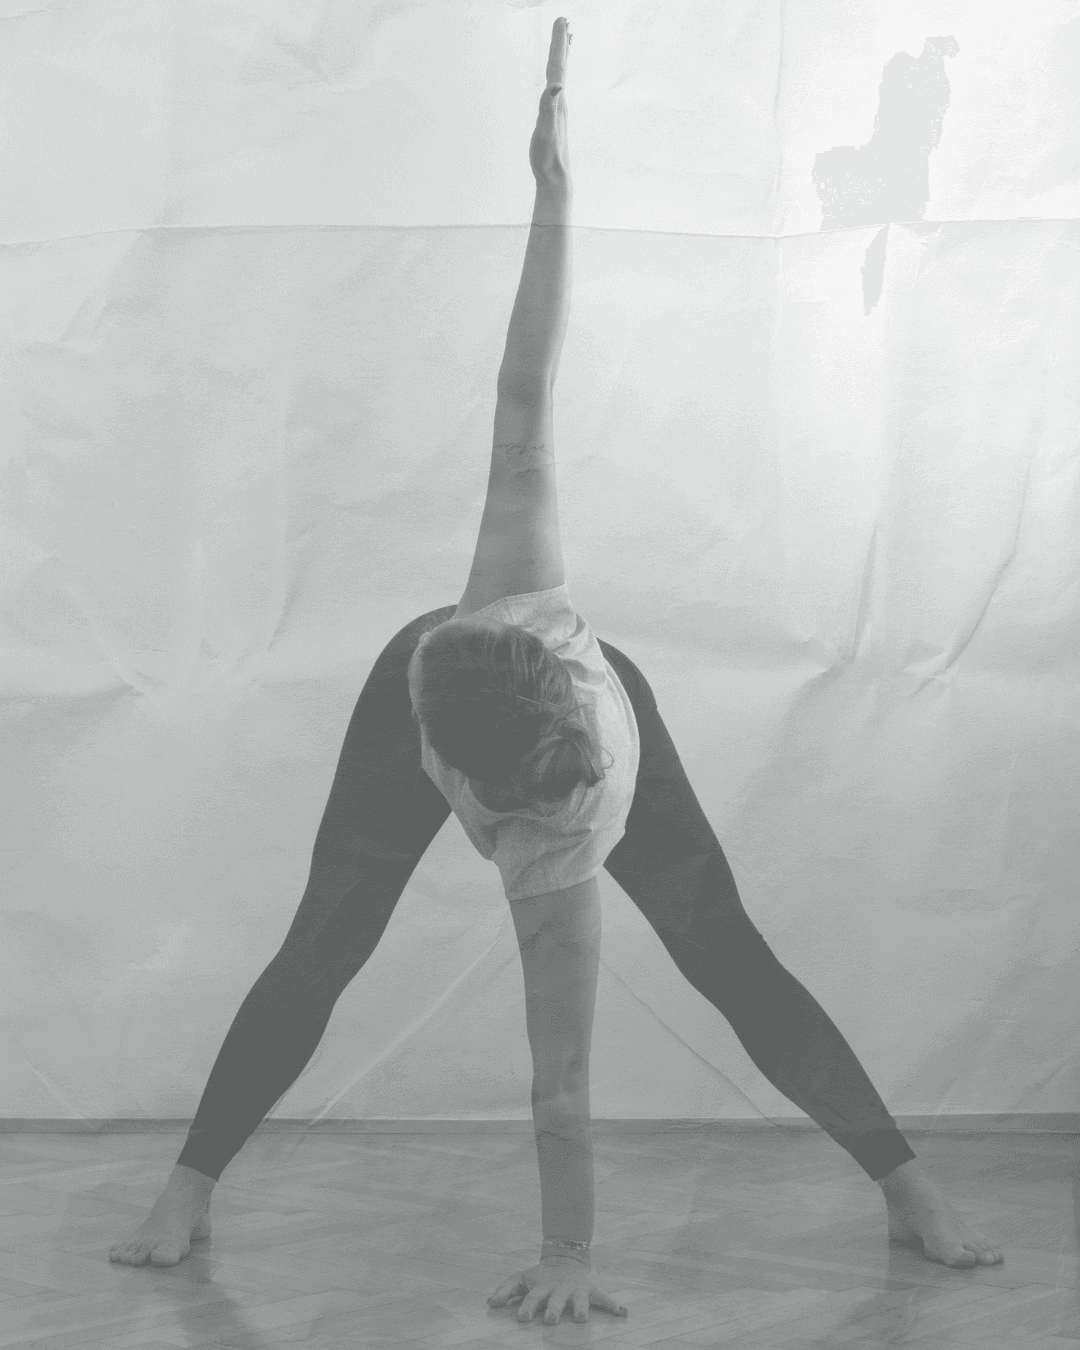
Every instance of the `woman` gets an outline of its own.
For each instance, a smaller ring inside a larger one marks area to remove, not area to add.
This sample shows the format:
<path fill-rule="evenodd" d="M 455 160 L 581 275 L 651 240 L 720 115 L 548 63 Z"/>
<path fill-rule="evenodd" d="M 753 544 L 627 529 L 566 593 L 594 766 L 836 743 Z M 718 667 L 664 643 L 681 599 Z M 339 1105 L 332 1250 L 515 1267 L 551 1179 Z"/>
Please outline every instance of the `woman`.
<path fill-rule="evenodd" d="M 537 186 L 533 222 L 502 364 L 488 494 L 471 574 L 459 605 L 426 613 L 398 633 L 375 662 L 352 716 L 315 846 L 308 885 L 283 945 L 247 996 L 223 1044 L 183 1149 L 164 1192 L 137 1234 L 112 1249 L 113 1261 L 174 1265 L 208 1229 L 209 1194 L 225 1166 L 308 1063 L 340 995 L 373 952 L 417 863 L 453 809 L 478 850 L 499 865 L 521 949 L 534 1071 L 533 1096 L 545 1234 L 538 1264 L 507 1279 L 487 1301 L 496 1307 L 524 1294 L 518 1317 L 527 1321 L 543 1303 L 552 1322 L 568 1307 L 585 1321 L 590 1304 L 619 1314 L 626 1310 L 600 1288 L 592 1269 L 593 1185 L 589 1123 L 588 1067 L 601 929 L 597 873 L 603 865 L 645 914 L 683 975 L 726 1017 L 753 1061 L 772 1084 L 822 1126 L 883 1189 L 892 1238 L 921 1245 L 927 1257 L 956 1267 L 995 1263 L 1001 1252 L 967 1226 L 928 1179 L 842 1035 L 814 999 L 776 959 L 742 908 L 729 866 L 688 782 L 645 677 L 628 657 L 596 636 L 569 603 L 560 542 L 552 445 L 552 390 L 569 312 L 571 190 L 564 92 L 569 36 L 562 17 L 554 25 L 544 93 L 529 155 Z"/>

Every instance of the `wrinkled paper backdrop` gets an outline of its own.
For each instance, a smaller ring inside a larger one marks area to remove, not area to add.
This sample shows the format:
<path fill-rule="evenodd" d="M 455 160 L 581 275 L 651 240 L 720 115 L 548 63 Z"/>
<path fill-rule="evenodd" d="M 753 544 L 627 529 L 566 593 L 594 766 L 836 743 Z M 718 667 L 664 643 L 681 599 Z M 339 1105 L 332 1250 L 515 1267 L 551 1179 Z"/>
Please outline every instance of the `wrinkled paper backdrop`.
<path fill-rule="evenodd" d="M 571 598 L 596 630 L 642 666 L 757 927 L 836 1020 L 896 1115 L 1075 1111 L 1080 617 L 1080 211 L 1080 11 L 1063 0 L 1013 6 L 844 0 L 570 4 L 91 0 L 54 6 L 2 0 L 0 560 L 3 775 L 0 1109 L 7 1118 L 190 1118 L 236 1008 L 280 944 L 298 904 L 346 725 L 372 662 L 414 616 L 457 601 L 467 578 L 486 488 L 497 370 L 523 259 L 534 188 L 527 160 L 553 18 L 567 12 L 574 35 L 568 93 L 575 207 L 573 304 L 554 400 L 563 533 Z M 373 959 L 342 997 L 315 1059 L 273 1114 L 309 1118 L 529 1119 L 529 1061 L 519 951 L 498 874 L 450 819 L 416 872 Z M 593 1117 L 792 1117 L 796 1109 L 761 1079 L 719 1013 L 682 980 L 638 910 L 602 872 L 605 929 L 592 1058 Z"/>

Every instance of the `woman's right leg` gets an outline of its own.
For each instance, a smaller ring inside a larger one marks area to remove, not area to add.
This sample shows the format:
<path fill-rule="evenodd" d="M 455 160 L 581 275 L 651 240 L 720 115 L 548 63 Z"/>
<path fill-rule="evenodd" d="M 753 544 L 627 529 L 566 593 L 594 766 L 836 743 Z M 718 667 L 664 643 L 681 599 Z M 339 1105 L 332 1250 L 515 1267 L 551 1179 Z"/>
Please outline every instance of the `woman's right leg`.
<path fill-rule="evenodd" d="M 372 954 L 416 865 L 450 813 L 448 803 L 420 766 L 420 744 L 408 690 L 407 667 L 420 635 L 453 615 L 452 605 L 417 618 L 393 638 L 376 661 L 353 712 L 315 844 L 307 887 L 283 944 L 243 1001 L 217 1057 L 177 1164 L 202 1176 L 173 1172 L 178 1193 L 188 1181 L 206 1193 L 265 1116 L 299 1076 L 319 1043 L 338 997 Z M 156 1253 L 152 1244 L 156 1228 L 115 1246 L 112 1259 L 168 1265 L 180 1259 L 173 1234 Z"/>

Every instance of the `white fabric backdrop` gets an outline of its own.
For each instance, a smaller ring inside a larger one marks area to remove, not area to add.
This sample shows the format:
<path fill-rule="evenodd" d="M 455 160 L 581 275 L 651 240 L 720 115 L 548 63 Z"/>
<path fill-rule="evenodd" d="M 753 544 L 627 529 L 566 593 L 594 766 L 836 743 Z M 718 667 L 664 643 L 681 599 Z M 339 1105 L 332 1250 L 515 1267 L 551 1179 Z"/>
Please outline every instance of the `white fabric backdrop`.
<path fill-rule="evenodd" d="M 349 715 L 374 659 L 399 627 L 463 590 L 486 490 L 496 374 L 522 263 L 534 188 L 527 159 L 553 18 L 567 12 L 574 35 L 568 92 L 576 222 L 572 315 L 556 389 L 555 428 L 568 582 L 579 611 L 644 669 L 749 911 L 777 953 L 833 1015 L 895 1113 L 1068 1111 L 1080 1107 L 1076 1055 L 1080 509 L 1077 370 L 1080 353 L 1080 23 L 1072 0 L 979 6 L 868 0 L 549 4 L 91 0 L 41 7 L 0 0 L 2 358 L 0 544 L 3 777 L 0 1114 L 11 1117 L 190 1117 L 232 1016 L 292 921 Z M 500 880 L 451 818 L 417 871 L 375 956 L 343 997 L 313 1063 L 276 1109 L 277 1116 L 528 1118 L 530 1070 L 519 956 Z M 759 1077 L 721 1016 L 681 979 L 643 917 L 605 872 L 603 953 L 592 1057 L 594 1117 L 790 1116 L 796 1110 Z"/>

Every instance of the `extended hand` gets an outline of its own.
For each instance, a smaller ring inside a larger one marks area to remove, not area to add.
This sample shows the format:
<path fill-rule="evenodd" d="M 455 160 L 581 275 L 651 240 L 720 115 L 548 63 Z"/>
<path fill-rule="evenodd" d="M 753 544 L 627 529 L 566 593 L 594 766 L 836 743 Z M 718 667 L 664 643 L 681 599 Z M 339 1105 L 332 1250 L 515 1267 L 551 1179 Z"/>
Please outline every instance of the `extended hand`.
<path fill-rule="evenodd" d="M 541 1304 L 546 1301 L 547 1309 L 544 1320 L 550 1325 L 558 1322 L 567 1303 L 571 1304 L 575 1321 L 586 1322 L 590 1305 L 607 1310 L 617 1315 L 627 1315 L 627 1308 L 601 1289 L 591 1268 L 571 1257 L 565 1258 L 544 1258 L 535 1266 L 504 1281 L 487 1301 L 491 1307 L 505 1306 L 514 1297 L 525 1294 L 516 1316 L 520 1322 L 530 1321 Z"/>
<path fill-rule="evenodd" d="M 547 67 L 547 85 L 541 97 L 538 119 L 530 144 L 530 164 L 538 185 L 566 188 L 570 186 L 565 88 L 568 52 L 570 38 L 567 19 L 560 17 L 554 23 Z"/>

